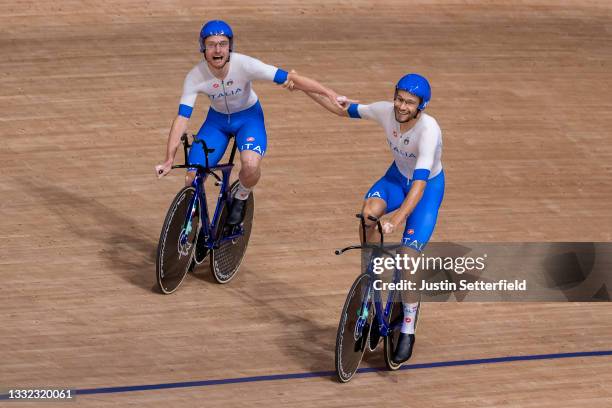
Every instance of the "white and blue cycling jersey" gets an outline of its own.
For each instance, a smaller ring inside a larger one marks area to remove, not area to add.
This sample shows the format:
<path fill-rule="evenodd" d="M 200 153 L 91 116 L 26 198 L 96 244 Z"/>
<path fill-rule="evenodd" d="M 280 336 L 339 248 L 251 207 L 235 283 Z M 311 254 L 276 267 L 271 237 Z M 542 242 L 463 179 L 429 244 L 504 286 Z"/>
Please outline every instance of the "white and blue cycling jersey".
<path fill-rule="evenodd" d="M 433 233 L 437 219 L 438 212 L 443 199 L 445 184 L 444 172 L 441 161 L 442 147 L 442 134 L 437 122 L 433 117 L 421 112 L 414 126 L 403 134 L 400 130 L 400 124 L 395 118 L 394 105 L 390 102 L 377 102 L 369 105 L 351 104 L 348 111 L 350 117 L 374 120 L 384 128 L 389 146 L 395 160 L 384 175 L 369 190 L 365 198 L 377 198 L 385 201 L 387 213 L 399 208 L 407 196 L 414 180 L 422 180 L 427 182 L 423 195 L 415 208 L 406 221 L 402 244 L 418 251 L 422 251 Z"/>
<path fill-rule="evenodd" d="M 252 80 L 269 80 L 281 85 L 287 80 L 288 72 L 264 63 L 257 59 L 241 54 L 231 52 L 228 73 L 224 79 L 218 79 L 211 72 L 206 61 L 199 62 L 186 76 L 178 114 L 190 119 L 198 94 L 204 94 L 210 99 L 210 107 L 205 121 L 196 137 L 204 140 L 209 148 L 214 148 L 216 152 L 209 154 L 209 165 L 214 167 L 223 155 L 229 141 L 229 134 L 235 134 L 239 151 L 248 150 L 254 151 L 263 156 L 267 147 L 267 137 L 262 110 L 257 96 L 252 87 Z M 203 164 L 205 160 L 201 144 L 194 144 L 189 155 L 189 162 Z"/>
<path fill-rule="evenodd" d="M 422 111 L 414 126 L 402 135 L 400 128 L 400 123 L 395 119 L 394 106 L 392 102 L 383 101 L 367 105 L 353 104 L 349 107 L 348 114 L 354 118 L 362 118 L 376 121 L 384 128 L 388 143 L 394 157 L 395 162 L 401 174 L 409 180 L 427 180 L 436 176 L 442 171 L 441 157 L 442 149 L 442 137 L 441 130 L 436 120 Z"/>

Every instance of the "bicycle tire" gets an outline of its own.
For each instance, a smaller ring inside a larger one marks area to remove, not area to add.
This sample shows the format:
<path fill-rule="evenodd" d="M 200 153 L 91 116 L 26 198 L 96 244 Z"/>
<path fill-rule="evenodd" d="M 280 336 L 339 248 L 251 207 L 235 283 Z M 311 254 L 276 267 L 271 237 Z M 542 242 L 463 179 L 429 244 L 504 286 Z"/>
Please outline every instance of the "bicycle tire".
<path fill-rule="evenodd" d="M 357 329 L 357 323 L 361 314 L 361 309 L 363 302 L 363 298 L 372 290 L 371 285 L 371 277 L 367 274 L 361 274 L 356 279 L 350 289 L 343 307 L 337 331 L 335 351 L 335 362 L 336 374 L 339 381 L 343 383 L 350 381 L 358 369 L 367 345 L 369 336 L 370 329 L 374 315 L 374 311 L 373 304 L 371 300 L 367 303 L 368 313 L 364 326 L 360 334 Z"/>
<path fill-rule="evenodd" d="M 193 227 L 187 235 L 185 244 L 181 244 L 180 239 L 189 205 L 195 193 L 195 189 L 189 186 L 183 188 L 178 192 L 168 210 L 160 235 L 157 252 L 156 266 L 157 284 L 162 293 L 170 294 L 176 291 L 183 281 L 191 264 L 197 236 L 200 225 L 200 206 L 198 205 L 191 224 Z"/>
<path fill-rule="evenodd" d="M 398 296 L 399 300 L 393 303 L 390 321 L 390 326 L 398 325 L 393 330 L 393 331 L 386 336 L 384 340 L 384 353 L 385 363 L 388 369 L 394 371 L 399 369 L 402 364 L 397 364 L 392 361 L 393 354 L 399 338 L 402 320 L 403 320 L 403 306 L 399 292 L 395 292 Z M 419 306 L 415 318 L 414 327 L 416 332 L 418 326 L 419 316 L 422 304 L 419 301 Z M 393 313 L 393 309 L 402 311 L 400 313 Z"/>
<path fill-rule="evenodd" d="M 389 316 L 389 324 L 390 330 L 384 338 L 384 358 L 386 367 L 392 371 L 398 370 L 401 366 L 401 364 L 397 364 L 392 361 L 393 357 L 398 341 L 401 330 L 401 326 L 403 319 L 403 306 L 401 298 L 401 292 L 397 291 L 394 291 L 394 297 Z"/>
<path fill-rule="evenodd" d="M 253 220 L 254 208 L 254 196 L 252 191 L 247 200 L 247 207 L 244 219 L 242 225 L 243 231 L 243 235 L 233 240 L 224 241 L 216 248 L 211 251 L 210 260 L 210 267 L 213 272 L 213 276 L 218 284 L 225 284 L 231 281 L 236 275 L 245 255 L 251 232 Z M 226 202 L 219 218 L 219 225 L 223 226 L 223 231 L 225 228 L 225 222 L 229 213 L 229 207 Z M 231 194 L 233 195 L 238 186 L 238 180 L 231 185 Z"/>

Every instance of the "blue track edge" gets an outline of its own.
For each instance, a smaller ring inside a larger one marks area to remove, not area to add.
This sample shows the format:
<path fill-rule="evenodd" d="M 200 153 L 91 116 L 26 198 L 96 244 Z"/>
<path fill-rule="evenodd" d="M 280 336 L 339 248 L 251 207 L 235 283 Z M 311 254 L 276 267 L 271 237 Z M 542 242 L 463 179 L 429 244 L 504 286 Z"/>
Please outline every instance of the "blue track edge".
<path fill-rule="evenodd" d="M 243 377 L 222 379 L 180 382 L 143 385 L 82 389 L 73 390 L 76 395 L 104 394 L 177 388 L 200 387 L 230 384 L 310 378 L 331 377 L 335 375 L 334 371 L 311 372 Z M 612 350 L 598 351 L 546 354 L 519 356 L 513 356 L 490 358 L 448 361 L 416 364 L 402 366 L 399 370 L 411 370 L 441 367 L 448 367 L 523 361 L 545 360 L 583 357 L 612 356 Z M 374 368 L 362 368 L 357 371 L 361 374 L 386 371 L 386 368 L 372 367 Z M 7 400 L 10 395 L 2 393 L 0 400 Z"/>

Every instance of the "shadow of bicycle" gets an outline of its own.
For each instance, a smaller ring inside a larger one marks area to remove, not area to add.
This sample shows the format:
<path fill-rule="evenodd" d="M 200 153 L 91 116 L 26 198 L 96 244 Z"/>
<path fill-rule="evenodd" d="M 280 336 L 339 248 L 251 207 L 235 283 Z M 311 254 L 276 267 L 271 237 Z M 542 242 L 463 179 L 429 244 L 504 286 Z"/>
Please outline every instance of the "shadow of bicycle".
<path fill-rule="evenodd" d="M 43 183 L 39 183 L 30 179 L 25 178 L 19 181 L 25 188 L 24 190 L 35 197 L 48 211 L 58 217 L 74 239 L 77 246 L 79 242 L 96 244 L 98 248 L 95 254 L 101 256 L 108 269 L 129 283 L 148 291 L 156 291 L 155 272 L 155 266 L 157 238 L 132 218 L 123 214 L 121 210 L 104 204 L 95 198 L 82 195 L 63 187 L 54 184 L 48 180 Z"/>

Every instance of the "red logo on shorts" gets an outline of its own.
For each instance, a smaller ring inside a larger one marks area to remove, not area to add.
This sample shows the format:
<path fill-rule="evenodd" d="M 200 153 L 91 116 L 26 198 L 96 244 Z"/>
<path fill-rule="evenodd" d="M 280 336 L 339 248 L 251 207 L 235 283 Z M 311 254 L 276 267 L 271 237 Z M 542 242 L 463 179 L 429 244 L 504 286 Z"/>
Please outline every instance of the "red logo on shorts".
<path fill-rule="evenodd" d="M 407 234 L 410 235 L 414 234 L 414 230 L 413 229 L 409 229 L 408 231 L 407 229 Z"/>
<path fill-rule="evenodd" d="M 213 86 L 213 88 L 219 88 L 219 84 L 218 83 L 214 83 Z"/>
<path fill-rule="evenodd" d="M 245 140 L 248 142 L 252 142 L 255 141 L 255 138 L 253 137 L 249 137 Z"/>
<path fill-rule="evenodd" d="M 407 323 L 411 323 L 412 319 L 409 317 L 407 317 L 403 320 Z"/>

